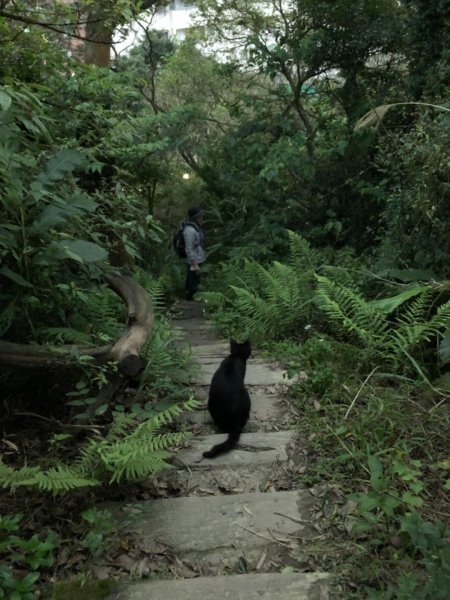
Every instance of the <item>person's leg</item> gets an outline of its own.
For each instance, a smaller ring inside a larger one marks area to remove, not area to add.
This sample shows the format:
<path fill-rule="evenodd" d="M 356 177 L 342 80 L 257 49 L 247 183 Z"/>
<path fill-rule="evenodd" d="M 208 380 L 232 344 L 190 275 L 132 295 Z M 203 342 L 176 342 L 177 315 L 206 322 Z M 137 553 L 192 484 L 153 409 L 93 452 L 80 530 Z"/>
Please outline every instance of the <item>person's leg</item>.
<path fill-rule="evenodd" d="M 189 265 L 187 265 L 187 271 L 185 287 L 186 297 L 188 300 L 192 300 L 194 295 L 197 291 L 199 286 L 200 280 L 200 272 L 191 270 Z"/>

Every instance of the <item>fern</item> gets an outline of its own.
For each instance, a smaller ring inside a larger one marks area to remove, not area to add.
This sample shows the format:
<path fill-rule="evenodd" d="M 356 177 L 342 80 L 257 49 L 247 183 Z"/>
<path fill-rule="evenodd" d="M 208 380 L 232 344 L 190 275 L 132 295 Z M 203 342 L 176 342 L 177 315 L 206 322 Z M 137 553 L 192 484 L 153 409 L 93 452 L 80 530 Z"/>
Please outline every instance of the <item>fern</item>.
<path fill-rule="evenodd" d="M 14 490 L 19 486 L 36 487 L 44 491 L 63 492 L 80 487 L 93 486 L 100 484 L 96 480 L 85 476 L 70 467 L 59 466 L 55 468 L 50 468 L 46 470 L 42 470 L 38 467 L 23 467 L 17 470 L 7 465 L 0 460 L 0 487 Z"/>
<path fill-rule="evenodd" d="M 210 292 L 201 294 L 201 298 L 211 304 L 219 313 L 216 322 L 221 323 L 220 315 L 224 315 L 223 324 L 235 323 L 232 329 L 275 338 L 294 333 L 310 321 L 313 292 L 313 267 L 321 264 L 323 260 L 319 254 L 313 250 L 307 241 L 297 234 L 292 231 L 288 232 L 290 243 L 290 259 L 288 265 L 276 261 L 266 267 L 252 260 L 246 260 L 238 274 L 235 267 L 222 265 L 219 278 L 223 292 Z M 231 314 L 227 323 L 226 313 Z"/>
<path fill-rule="evenodd" d="M 390 347 L 393 360 L 398 361 L 404 353 L 404 350 L 409 351 L 425 341 L 429 342 L 438 337 L 443 337 L 443 332 L 450 324 L 450 301 L 439 306 L 435 314 L 427 321 L 424 319 L 430 308 L 432 289 L 430 288 L 417 299 L 406 309 L 405 314 L 398 318 L 399 326 L 391 332 L 390 338 Z"/>
<path fill-rule="evenodd" d="M 241 316 L 241 323 L 243 327 L 254 333 L 276 337 L 294 331 L 301 324 L 307 321 L 312 294 L 308 284 L 302 276 L 298 276 L 293 267 L 276 262 L 267 268 L 253 262 L 248 262 L 246 288 L 231 286 L 235 296 L 234 304 Z M 251 279 L 252 285 L 247 284 Z"/>
<path fill-rule="evenodd" d="M 324 261 L 321 255 L 315 250 L 311 246 L 308 241 L 295 232 L 288 229 L 289 246 L 290 250 L 290 257 L 289 264 L 294 267 L 298 271 L 307 271 L 316 270 L 322 265 Z"/>
<path fill-rule="evenodd" d="M 79 458 L 71 465 L 60 465 L 46 469 L 38 467 L 25 467 L 15 469 L 0 461 L 0 487 L 13 490 L 20 486 L 35 487 L 44 491 L 55 493 L 65 492 L 73 489 L 99 485 L 103 482 L 112 483 L 128 479 L 141 479 L 152 476 L 160 471 L 172 467 L 167 461 L 171 456 L 169 448 L 180 445 L 192 435 L 187 432 L 179 432 L 157 433 L 163 425 L 170 423 L 185 410 L 192 410 L 198 406 L 198 402 L 192 398 L 180 405 L 175 404 L 140 424 L 135 416 L 120 414 L 116 415 L 112 426 L 105 437 L 96 436 L 87 441 L 81 450 Z"/>
<path fill-rule="evenodd" d="M 153 310 L 157 313 L 163 312 L 165 308 L 165 292 L 163 282 L 161 278 L 155 278 L 145 271 L 139 268 L 134 275 L 136 280 L 148 293 L 152 304 Z"/>
<path fill-rule="evenodd" d="M 91 341 L 91 336 L 85 333 L 69 327 L 51 327 L 39 330 L 39 332 L 45 339 L 49 339 L 56 343 L 64 343 L 83 344 L 88 345 Z"/>
<path fill-rule="evenodd" d="M 434 290 L 432 286 L 424 287 L 419 296 L 413 299 L 409 305 L 403 305 L 397 309 L 402 313 L 393 321 L 389 321 L 386 312 L 377 308 L 375 304 L 368 302 L 353 290 L 331 281 L 326 277 L 315 275 L 318 282 L 317 291 L 317 303 L 330 319 L 347 331 L 357 336 L 363 345 L 367 360 L 385 363 L 396 369 L 406 369 L 413 365 L 417 371 L 415 361 L 409 354 L 422 344 L 443 336 L 443 332 L 450 324 L 450 301 L 439 306 L 433 316 L 429 317 L 433 302 Z"/>
<path fill-rule="evenodd" d="M 370 347 L 376 347 L 385 334 L 389 326 L 384 314 L 372 306 L 356 292 L 323 276 L 315 275 L 318 283 L 316 297 L 319 307 L 334 321 L 341 324 L 345 330 L 353 333 L 366 345 Z"/>

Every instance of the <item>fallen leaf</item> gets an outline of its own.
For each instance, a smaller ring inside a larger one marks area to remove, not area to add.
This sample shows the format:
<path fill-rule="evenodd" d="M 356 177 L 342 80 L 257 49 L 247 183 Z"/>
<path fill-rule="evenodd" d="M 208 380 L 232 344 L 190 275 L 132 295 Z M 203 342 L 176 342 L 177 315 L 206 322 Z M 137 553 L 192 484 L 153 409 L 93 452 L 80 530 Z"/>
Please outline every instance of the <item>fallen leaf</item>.
<path fill-rule="evenodd" d="M 82 553 L 75 553 L 67 562 L 66 567 L 69 568 L 78 563 L 85 560 L 86 559 L 86 555 Z"/>
<path fill-rule="evenodd" d="M 122 554 L 113 561 L 115 565 L 116 565 L 122 568 L 130 573 L 133 572 L 136 567 L 136 560 L 126 554 Z"/>
<path fill-rule="evenodd" d="M 3 443 L 8 446 L 13 450 L 16 452 L 19 452 L 19 450 L 18 446 L 9 440 L 5 439 L 4 438 Z"/>
<path fill-rule="evenodd" d="M 195 570 L 186 564 L 177 557 L 175 557 L 176 570 L 176 574 L 181 577 L 184 578 L 192 578 L 197 577 L 200 575 Z"/>
<path fill-rule="evenodd" d="M 293 573 L 294 571 L 294 567 L 290 566 L 287 566 L 282 569 L 281 573 Z"/>
<path fill-rule="evenodd" d="M 263 565 L 267 555 L 267 552 L 264 551 L 259 560 L 256 567 L 256 570 L 259 570 Z"/>

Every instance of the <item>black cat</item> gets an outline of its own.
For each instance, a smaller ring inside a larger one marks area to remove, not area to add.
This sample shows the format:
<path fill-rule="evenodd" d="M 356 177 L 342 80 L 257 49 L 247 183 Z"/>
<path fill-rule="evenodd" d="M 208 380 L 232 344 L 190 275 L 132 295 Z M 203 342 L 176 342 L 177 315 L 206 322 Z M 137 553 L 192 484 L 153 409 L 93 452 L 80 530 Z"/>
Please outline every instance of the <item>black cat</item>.
<path fill-rule="evenodd" d="M 244 382 L 246 371 L 246 363 L 251 353 L 250 340 L 240 343 L 230 340 L 230 355 L 224 359 L 213 376 L 209 392 L 208 409 L 214 421 L 220 429 L 229 434 L 226 441 L 215 446 L 209 451 L 203 453 L 204 458 L 213 458 L 232 449 L 237 445 L 242 430 L 248 421 L 251 405 L 250 397 L 244 386 Z"/>

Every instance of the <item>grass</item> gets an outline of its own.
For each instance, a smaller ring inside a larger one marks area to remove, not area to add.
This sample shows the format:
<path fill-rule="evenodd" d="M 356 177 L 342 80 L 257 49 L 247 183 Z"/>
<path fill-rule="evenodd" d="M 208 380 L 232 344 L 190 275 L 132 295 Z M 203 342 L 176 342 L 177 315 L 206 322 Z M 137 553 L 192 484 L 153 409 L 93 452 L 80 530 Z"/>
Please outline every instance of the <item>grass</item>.
<path fill-rule="evenodd" d="M 286 341 L 267 345 L 267 350 L 284 363 L 295 380 L 289 392 L 300 417 L 297 425 L 304 438 L 309 440 L 313 464 L 299 481 L 302 485 L 329 484 L 332 494 L 331 502 L 336 504 L 328 524 L 328 539 L 323 551 L 327 554 L 327 544 L 339 545 L 340 555 L 322 556 L 321 561 L 336 574 L 343 587 L 342 598 L 434 600 L 445 597 L 450 585 L 450 546 L 447 529 L 439 524 L 450 519 L 450 501 L 446 485 L 450 463 L 448 453 L 450 418 L 448 402 L 434 408 L 439 399 L 420 383 L 395 382 L 374 372 L 370 378 L 358 371 L 358 362 L 353 348 L 325 337 L 315 337 L 304 343 Z M 353 504 L 351 514 L 339 512 L 350 497 Z"/>
<path fill-rule="evenodd" d="M 77 580 L 72 581 L 62 582 L 56 583 L 53 589 L 53 594 L 50 600 L 80 600 L 81 597 L 84 600 L 103 600 L 109 596 L 112 590 L 112 582 L 106 580 L 90 581 L 86 581 L 82 583 Z"/>

